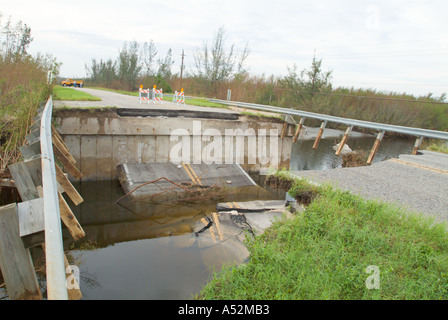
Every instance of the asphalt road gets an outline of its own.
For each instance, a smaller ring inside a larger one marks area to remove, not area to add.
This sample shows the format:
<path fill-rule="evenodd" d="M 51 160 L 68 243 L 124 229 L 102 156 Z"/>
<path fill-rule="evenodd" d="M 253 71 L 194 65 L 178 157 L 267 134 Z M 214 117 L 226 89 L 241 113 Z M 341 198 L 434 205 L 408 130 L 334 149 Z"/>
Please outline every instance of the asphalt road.
<path fill-rule="evenodd" d="M 371 166 L 350 168 L 341 168 L 321 171 L 317 170 L 303 171 L 294 171 L 294 175 L 307 178 L 316 183 L 328 182 L 342 189 L 347 190 L 367 198 L 398 204 L 411 210 L 435 217 L 439 221 L 448 221 L 448 155 L 429 151 L 420 151 L 423 155 L 400 155 L 398 159 L 392 159 L 375 163 Z"/>
<path fill-rule="evenodd" d="M 191 105 L 184 105 L 172 103 L 172 98 L 165 97 L 163 104 L 159 103 L 153 103 L 151 100 L 149 103 L 145 102 L 139 103 L 138 97 L 108 91 L 85 88 L 75 88 L 75 90 L 79 90 L 100 98 L 102 101 L 53 101 L 55 107 L 65 106 L 76 107 L 105 107 L 132 108 L 157 109 L 182 110 L 186 110 L 206 112 L 207 111 L 214 112 L 239 114 L 235 111 L 222 108 L 203 107 Z"/>

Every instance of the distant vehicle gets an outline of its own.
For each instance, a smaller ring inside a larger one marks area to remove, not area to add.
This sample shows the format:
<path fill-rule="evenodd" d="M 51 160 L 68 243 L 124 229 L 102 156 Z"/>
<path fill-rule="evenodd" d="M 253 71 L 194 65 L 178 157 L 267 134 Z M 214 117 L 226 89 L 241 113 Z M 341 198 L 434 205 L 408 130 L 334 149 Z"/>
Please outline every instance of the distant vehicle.
<path fill-rule="evenodd" d="M 61 82 L 61 84 L 63 87 L 70 86 L 79 87 L 83 87 L 83 80 L 74 80 L 69 78 Z"/>

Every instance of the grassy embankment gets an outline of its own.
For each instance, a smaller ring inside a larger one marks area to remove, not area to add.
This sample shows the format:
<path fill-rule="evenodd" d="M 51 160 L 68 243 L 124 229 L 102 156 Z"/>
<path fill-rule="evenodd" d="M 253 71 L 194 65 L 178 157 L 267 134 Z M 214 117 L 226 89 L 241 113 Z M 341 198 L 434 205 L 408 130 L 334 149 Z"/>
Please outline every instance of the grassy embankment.
<path fill-rule="evenodd" d="M 368 200 L 326 185 L 317 186 L 302 179 L 293 178 L 286 172 L 279 172 L 267 178 L 270 184 L 288 190 L 291 195 L 309 204 L 304 211 L 296 214 L 292 219 L 277 221 L 261 235 L 246 241 L 250 254 L 249 263 L 236 267 L 227 267 L 221 272 L 215 273 L 213 278 L 202 290 L 196 299 L 307 299 L 329 299 L 333 300 L 352 299 L 448 299 L 448 233 L 446 224 L 435 223 L 430 219 L 391 205 Z M 367 289 L 366 284 L 374 274 L 366 272 L 367 266 L 376 265 L 379 271 L 379 289 Z"/>
<path fill-rule="evenodd" d="M 448 143 L 447 141 L 435 140 L 428 140 L 430 141 L 425 141 L 425 142 L 422 147 L 427 150 L 432 151 L 448 154 Z"/>

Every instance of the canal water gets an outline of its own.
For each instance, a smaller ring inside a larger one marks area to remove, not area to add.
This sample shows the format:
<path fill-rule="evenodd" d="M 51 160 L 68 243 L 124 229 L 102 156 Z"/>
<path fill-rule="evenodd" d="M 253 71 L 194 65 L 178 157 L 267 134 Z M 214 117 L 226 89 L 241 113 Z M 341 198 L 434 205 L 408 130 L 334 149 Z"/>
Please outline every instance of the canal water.
<path fill-rule="evenodd" d="M 75 184 L 85 201 L 77 207 L 71 207 L 86 233 L 86 238 L 80 241 L 73 243 L 69 234 L 64 232 L 64 243 L 70 251 L 71 263 L 80 269 L 80 286 L 84 300 L 95 299 L 191 299 L 200 291 L 214 271 L 220 271 L 223 265 L 242 264 L 246 258 L 227 241 L 213 243 L 201 236 L 196 237 L 194 233 L 201 227 L 200 219 L 214 211 L 218 202 L 238 201 L 286 199 L 285 192 L 264 187 L 264 177 L 251 175 L 260 187 L 245 187 L 220 195 L 220 199 L 198 201 L 189 203 L 181 203 L 160 198 L 150 200 L 132 201 L 126 199 L 118 204 L 113 203 L 124 195 L 118 181 L 105 181 L 87 182 Z M 322 139 L 317 150 L 312 149 L 313 141 L 302 141 L 294 144 L 291 163 L 291 170 L 327 170 L 341 166 L 341 158 L 334 155 L 333 146 L 338 142 L 331 139 Z M 384 138 L 374 162 L 397 156 L 402 153 L 411 153 L 414 141 Z M 371 150 L 375 137 L 364 138 L 349 139 L 348 144 L 353 150 Z"/>
<path fill-rule="evenodd" d="M 299 141 L 293 145 L 291 158 L 290 169 L 295 171 L 308 170 L 327 170 L 340 167 L 342 166 L 342 158 L 335 155 L 335 151 L 334 146 L 339 143 L 341 139 L 322 139 L 317 150 L 313 149 L 314 140 Z M 404 139 L 389 137 L 384 137 L 372 163 L 374 163 L 392 158 L 397 158 L 399 154 L 411 154 L 415 141 L 411 139 Z M 367 136 L 354 138 L 349 137 L 347 144 L 353 151 L 365 153 L 366 160 L 375 141 L 376 137 L 365 135 Z"/>
<path fill-rule="evenodd" d="M 68 232 L 63 230 L 64 244 L 69 251 L 71 264 L 79 268 L 80 274 L 80 286 L 84 299 L 190 299 L 199 292 L 214 270 L 219 270 L 225 265 L 242 264 L 247 257 L 230 239 L 226 238 L 222 241 L 211 241 L 210 237 L 194 234 L 204 227 L 200 220 L 216 211 L 217 202 L 285 199 L 285 192 L 278 190 L 256 186 L 229 189 L 222 194 L 218 194 L 214 200 L 200 199 L 186 203 L 159 197 L 152 199 L 125 199 L 117 204 L 113 203 L 124 195 L 118 181 L 96 181 L 94 182 L 73 183 L 85 200 L 78 207 L 70 206 L 86 233 L 86 237 L 74 243 Z M 254 176 L 257 183 L 263 184 L 262 177 Z"/>

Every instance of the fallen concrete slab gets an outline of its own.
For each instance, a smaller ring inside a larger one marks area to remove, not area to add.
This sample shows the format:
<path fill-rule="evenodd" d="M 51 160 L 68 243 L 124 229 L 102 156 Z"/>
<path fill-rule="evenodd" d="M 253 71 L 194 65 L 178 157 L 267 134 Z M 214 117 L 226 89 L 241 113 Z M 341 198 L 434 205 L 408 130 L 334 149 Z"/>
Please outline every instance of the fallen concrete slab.
<path fill-rule="evenodd" d="M 195 226 L 195 236 L 203 238 L 211 238 L 214 243 L 224 242 L 231 239 L 239 241 L 239 248 L 245 252 L 244 240 L 247 235 L 256 235 L 261 234 L 277 220 L 288 219 L 293 215 L 288 210 L 286 206 L 286 201 L 271 200 L 273 201 L 260 201 L 234 202 L 230 203 L 234 209 L 229 209 L 229 203 L 221 203 L 216 206 L 223 210 L 205 217 Z"/>
<path fill-rule="evenodd" d="M 263 212 L 271 210 L 284 210 L 286 207 L 286 200 L 256 200 L 254 201 L 236 202 L 232 202 L 218 203 L 216 207 L 218 212 L 235 210 L 241 213 L 244 212 Z"/>
<path fill-rule="evenodd" d="M 246 229 L 255 234 L 264 232 L 264 230 L 270 226 L 274 221 L 283 217 L 288 210 L 286 200 L 255 200 L 257 201 L 235 202 L 217 203 L 217 209 L 220 219 L 233 221 L 234 225 L 241 229 Z"/>
<path fill-rule="evenodd" d="M 123 190 L 127 194 L 133 197 L 147 196 L 165 192 L 182 193 L 189 190 L 199 190 L 214 187 L 233 187 L 256 186 L 256 184 L 252 179 L 242 168 L 239 164 L 191 164 L 156 163 L 138 164 L 125 163 L 117 166 L 118 177 Z"/>

